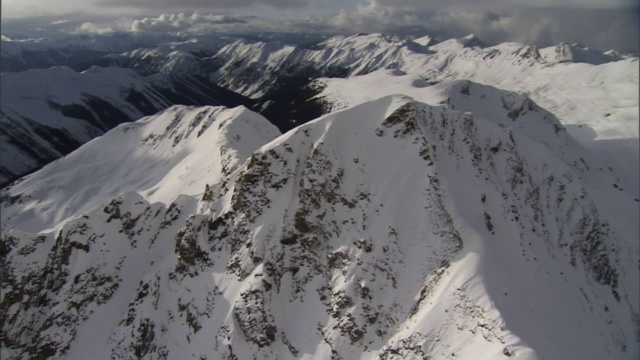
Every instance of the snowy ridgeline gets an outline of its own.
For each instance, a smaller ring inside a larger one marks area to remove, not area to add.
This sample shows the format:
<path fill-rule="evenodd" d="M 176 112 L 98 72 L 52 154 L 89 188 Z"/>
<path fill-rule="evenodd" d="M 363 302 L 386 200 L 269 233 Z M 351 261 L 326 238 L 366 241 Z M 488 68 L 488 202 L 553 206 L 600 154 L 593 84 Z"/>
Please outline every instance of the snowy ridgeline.
<path fill-rule="evenodd" d="M 2 53 L 3 65 L 22 63 L 25 69 L 42 65 L 40 60 L 29 66 L 37 54 L 54 62 L 49 65 L 69 65 L 81 73 L 62 67 L 24 71 L 16 73 L 3 72 L 2 79 L 3 96 L 0 137 L 4 156 L 0 160 L 0 183 L 9 182 L 71 152 L 82 144 L 123 122 L 132 121 L 157 112 L 175 104 L 196 105 L 252 106 L 252 101 L 215 86 L 212 82 L 255 99 L 262 105 L 255 107 L 283 130 L 292 127 L 283 124 L 303 122 L 321 115 L 319 108 L 284 109 L 293 102 L 306 101 L 307 92 L 314 94 L 310 81 L 321 76 L 336 77 L 360 75 L 383 69 L 396 69 L 421 77 L 425 84 L 458 79 L 466 79 L 525 94 L 557 116 L 564 125 L 569 124 L 572 135 L 589 141 L 594 140 L 630 138 L 622 150 L 607 153 L 606 160 L 622 164 L 630 163 L 620 159 L 629 146 L 637 151 L 638 123 L 638 59 L 609 52 L 603 53 L 567 44 L 541 49 L 516 43 L 505 43 L 490 47 L 474 36 L 436 42 L 428 36 L 418 39 L 403 39 L 376 34 L 333 37 L 312 48 L 288 46 L 275 42 L 253 42 L 229 37 L 180 39 L 170 36 L 139 35 L 61 39 L 57 41 L 3 41 Z M 635 177 L 637 166 L 627 172 Z"/>
<path fill-rule="evenodd" d="M 348 90 L 373 78 L 325 81 L 323 98 L 339 110 L 281 135 L 266 119 L 246 109 L 175 107 L 134 123 L 122 125 L 2 192 L 3 358 L 50 358 L 83 359 L 90 353 L 99 358 L 295 359 L 299 358 L 436 359 L 518 358 L 523 359 L 635 359 L 639 353 L 637 194 L 624 186 L 603 160 L 573 139 L 558 119 L 525 96 L 462 80 L 428 87 L 391 71 L 372 74 L 412 96 L 375 94 L 375 90 L 359 99 Z"/>
<path fill-rule="evenodd" d="M 137 120 L 146 115 L 152 115 L 175 104 L 194 105 L 215 105 L 234 106 L 250 104 L 244 97 L 219 87 L 199 76 L 158 74 L 143 77 L 128 69 L 94 67 L 79 74 L 65 66 L 46 69 L 34 69 L 22 72 L 1 74 L 2 98 L 0 123 L 3 127 L 0 131 L 1 149 L 4 156 L 0 159 L 0 183 L 11 181 L 69 153 L 88 141 L 103 134 L 122 123 Z"/>
<path fill-rule="evenodd" d="M 252 42 L 240 40 L 222 47 L 212 58 L 220 62 L 221 67 L 211 75 L 219 84 L 247 96 L 258 98 L 291 79 L 327 77 L 332 79 L 311 82 L 310 87 L 321 90 L 329 87 L 321 96 L 335 102 L 352 104 L 396 93 L 409 94 L 420 101 L 429 102 L 430 91 L 425 89 L 435 83 L 456 80 L 468 80 L 523 94 L 555 115 L 571 135 L 613 168 L 626 189 L 640 190 L 638 159 L 639 86 L 638 57 L 621 56 L 613 52 L 602 53 L 573 45 L 564 44 L 542 49 L 517 43 L 505 43 L 490 47 L 474 36 L 436 42 L 429 37 L 410 40 L 376 34 L 332 37 L 314 48 L 286 46 L 278 43 Z"/>

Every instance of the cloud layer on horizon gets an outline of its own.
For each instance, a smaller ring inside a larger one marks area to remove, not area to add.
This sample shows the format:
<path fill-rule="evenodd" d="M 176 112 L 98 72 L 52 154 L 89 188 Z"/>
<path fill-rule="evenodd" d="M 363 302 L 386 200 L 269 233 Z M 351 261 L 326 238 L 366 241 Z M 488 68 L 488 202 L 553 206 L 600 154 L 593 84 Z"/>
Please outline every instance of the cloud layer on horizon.
<path fill-rule="evenodd" d="M 356 11 L 342 12 L 334 17 L 327 19 L 328 25 L 346 31 L 408 33 L 423 31 L 443 38 L 458 37 L 473 33 L 488 43 L 495 44 L 507 41 L 512 41 L 540 46 L 550 46 L 561 42 L 576 43 L 602 50 L 614 49 L 626 52 L 638 53 L 640 38 L 639 9 L 549 8 L 545 7 L 504 9 L 500 12 L 494 11 L 471 11 L 463 9 L 454 9 L 442 11 L 411 11 L 372 5 L 358 7 Z"/>
<path fill-rule="evenodd" d="M 213 26 L 223 24 L 241 24 L 247 22 L 242 19 L 225 15 L 218 15 L 194 13 L 191 14 L 180 13 L 176 14 L 163 14 L 157 17 L 148 17 L 134 20 L 131 25 L 131 31 L 144 32 L 148 31 L 155 32 L 165 32 L 189 30 L 199 25 L 211 25 Z"/>
<path fill-rule="evenodd" d="M 464 9 L 478 11 L 496 11 L 502 9 L 511 10 L 515 8 L 591 8 L 599 9 L 638 6 L 637 0 L 447 0 L 446 2 L 441 0 L 369 0 L 372 5 L 383 7 L 410 10 L 437 10 Z"/>
<path fill-rule="evenodd" d="M 300 16 L 290 19 L 271 20 L 241 15 L 237 16 L 196 12 L 167 13 L 154 16 L 119 17 L 101 21 L 98 17 L 88 21 L 73 21 L 69 18 L 58 18 L 47 23 L 61 32 L 102 34 L 117 31 L 148 32 L 173 32 L 202 33 L 219 31 L 226 32 L 276 31 L 285 32 L 319 32 L 329 34 L 347 34 L 359 32 L 377 32 L 404 35 L 421 35 L 428 34 L 442 38 L 459 37 L 474 33 L 484 41 L 490 44 L 512 41 L 536 45 L 540 47 L 553 45 L 562 42 L 572 43 L 576 42 L 595 49 L 604 50 L 614 49 L 622 52 L 638 54 L 640 38 L 639 23 L 640 12 L 638 7 L 605 9 L 584 7 L 580 8 L 556 7 L 508 7 L 494 11 L 487 9 L 481 11 L 463 7 L 444 10 L 431 10 L 427 7 L 406 9 L 404 5 L 418 2 L 427 5 L 436 1 L 402 0 L 394 6 L 381 6 L 392 0 L 374 0 L 349 10 L 343 10 L 327 16 Z M 564 0 L 563 3 L 567 4 L 581 0 Z M 453 4 L 467 2 L 467 0 L 456 0 Z M 585 0 L 593 4 L 601 0 Z M 514 0 L 496 0 L 510 2 Z M 288 2 L 299 0 L 282 0 Z M 253 0 L 238 0 L 248 2 Z"/>

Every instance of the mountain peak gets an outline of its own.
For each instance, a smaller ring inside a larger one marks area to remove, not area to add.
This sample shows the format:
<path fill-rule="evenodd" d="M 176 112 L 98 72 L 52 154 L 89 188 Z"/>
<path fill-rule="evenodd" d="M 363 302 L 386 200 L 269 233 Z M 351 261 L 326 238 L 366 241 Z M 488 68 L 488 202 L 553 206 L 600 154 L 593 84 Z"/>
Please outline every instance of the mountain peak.
<path fill-rule="evenodd" d="M 4 326 L 15 356 L 46 351 L 72 359 L 85 358 L 89 348 L 98 357 L 145 356 L 156 350 L 170 358 L 189 352 L 213 358 L 299 358 L 303 352 L 322 358 L 448 357 L 454 343 L 456 357 L 473 358 L 480 353 L 492 356 L 584 358 L 623 357 L 629 355 L 619 342 L 634 344 L 636 294 L 628 290 L 638 279 L 620 269 L 637 267 L 637 254 L 595 203 L 601 197 L 583 182 L 580 171 L 531 135 L 504 124 L 533 122 L 544 114 L 535 111 L 503 121 L 487 119 L 503 113 L 499 91 L 461 80 L 435 89 L 451 101 L 431 106 L 404 95 L 382 96 L 326 115 L 274 138 L 250 139 L 254 125 L 241 126 L 235 134 L 230 124 L 261 123 L 258 115 L 243 109 L 173 107 L 159 115 L 120 127 L 3 192 L 3 224 L 29 210 L 69 209 L 69 203 L 49 203 L 53 192 L 59 200 L 110 190 L 112 195 L 39 234 L 16 231 L 5 233 L 0 244 L 8 281 L 3 288 L 11 326 Z M 88 155 L 101 163 L 74 177 L 73 189 L 59 189 L 68 183 L 70 169 L 57 168 Z M 121 177 L 146 177 L 130 189 L 115 189 L 101 177 L 82 180 L 99 171 L 110 171 L 110 179 L 133 184 Z M 254 145 L 250 154 L 234 159 L 239 144 Z M 548 322 L 561 313 L 564 321 Z M 53 309 L 42 294 L 58 304 Z M 561 137 L 550 137 L 547 142 L 561 142 Z M 124 144 L 138 144 L 134 150 L 124 148 Z M 475 109 L 494 108 L 475 115 Z M 522 312 L 522 303 L 534 310 Z M 159 180 L 167 186 L 153 186 Z"/>
<path fill-rule="evenodd" d="M 429 46 L 433 44 L 434 43 L 434 39 L 430 36 L 429 35 L 425 35 L 425 36 L 418 38 L 412 40 L 413 42 L 422 46 Z"/>
<path fill-rule="evenodd" d="M 59 74 L 61 82 L 22 73 L 2 75 L 11 103 L 2 102 L 2 139 L 17 163 L 47 146 L 63 147 L 81 134 L 91 133 L 84 146 L 0 190 L 2 293 L 0 309 L 3 356 L 11 358 L 126 358 L 275 359 L 437 359 L 514 358 L 523 360 L 636 358 L 639 352 L 640 295 L 638 203 L 637 183 L 637 144 L 627 138 L 637 132 L 637 92 L 637 59 L 600 66 L 571 63 L 595 51 L 563 43 L 572 60 L 556 66 L 554 52 L 512 42 L 487 47 L 473 35 L 432 45 L 427 37 L 412 41 L 374 34 L 332 37 L 319 46 L 293 47 L 274 42 L 231 42 L 209 59 L 209 47 L 177 41 L 110 56 L 108 64 L 133 68 L 154 75 L 133 77 L 118 69 L 90 69 L 82 73 Z M 248 106 L 188 106 L 175 103 L 212 104 L 224 91 L 205 78 L 214 68 L 213 80 L 261 99 L 237 102 Z M 283 135 L 253 107 L 287 124 Z M 117 124 L 143 114 L 155 114 L 130 123 Z M 34 142 L 23 134 L 34 134 L 45 138 Z"/>
<path fill-rule="evenodd" d="M 483 47 L 487 46 L 484 42 L 479 39 L 476 35 L 472 33 L 457 40 L 465 47 Z"/>
<path fill-rule="evenodd" d="M 603 52 L 589 49 L 578 44 L 560 43 L 554 47 L 545 48 L 540 51 L 543 58 L 547 61 L 553 63 L 585 63 L 595 65 L 618 61 L 624 58 L 615 52 Z"/>
<path fill-rule="evenodd" d="M 211 106 L 199 107 L 175 105 L 153 116 L 144 118 L 134 123 L 123 124 L 110 132 L 86 144 L 72 154 L 28 177 L 19 183 L 2 190 L 7 194 L 22 193 L 25 201 L 14 207 L 18 212 L 6 210 L 3 216 L 3 229 L 9 228 L 37 231 L 48 229 L 64 219 L 70 219 L 125 191 L 135 190 L 151 201 L 171 202 L 179 194 L 197 195 L 203 192 L 206 184 L 219 183 L 222 175 L 230 172 L 247 158 L 256 149 L 272 140 L 280 134 L 277 129 L 261 116 L 242 106 L 231 109 Z M 30 208 L 46 196 L 48 204 L 63 209 L 53 218 L 48 212 Z M 51 188 L 57 189 L 57 196 L 47 196 Z M 183 184 L 179 193 L 174 189 L 177 184 Z M 74 181 L 70 184 L 68 176 L 74 177 Z M 86 189 L 80 193 L 79 188 Z"/>

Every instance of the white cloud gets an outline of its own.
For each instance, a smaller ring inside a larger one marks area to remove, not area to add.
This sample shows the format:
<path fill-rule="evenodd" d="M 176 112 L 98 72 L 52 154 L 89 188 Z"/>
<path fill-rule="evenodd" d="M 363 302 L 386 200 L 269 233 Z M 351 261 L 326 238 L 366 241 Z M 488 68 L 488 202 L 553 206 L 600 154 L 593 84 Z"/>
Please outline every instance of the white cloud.
<path fill-rule="evenodd" d="M 590 47 L 603 50 L 615 49 L 626 52 L 638 53 L 639 33 L 639 9 L 547 8 L 543 7 L 529 8 L 512 7 L 496 12 L 482 10 L 454 9 L 433 11 L 429 10 L 409 10 L 399 7 L 384 7 L 377 4 L 388 0 L 375 0 L 375 3 L 358 7 L 355 11 L 344 11 L 335 16 L 325 20 L 325 26 L 339 29 L 343 32 L 375 32 L 424 34 L 439 35 L 443 38 L 459 37 L 474 33 L 486 42 L 495 44 L 507 41 L 513 41 L 541 46 L 548 46 L 563 42 L 577 42 Z M 409 0 L 399 0 L 399 4 L 412 2 Z"/>
<path fill-rule="evenodd" d="M 248 22 L 245 19 L 226 15 L 214 14 L 188 13 L 169 13 L 159 15 L 155 17 L 131 18 L 121 17 L 111 21 L 93 21 L 83 22 L 79 25 L 74 27 L 70 32 L 76 34 L 86 33 L 89 34 L 102 34 L 114 32 L 153 32 L 166 33 L 183 32 L 200 34 L 222 29 L 226 26 L 244 25 Z"/>
<path fill-rule="evenodd" d="M 142 32 L 158 32 L 181 31 L 186 31 L 196 27 L 200 28 L 203 26 L 213 26 L 227 24 L 246 23 L 241 19 L 225 15 L 218 15 L 194 13 L 190 14 L 182 13 L 177 14 L 163 14 L 157 17 L 151 18 L 145 18 L 134 20 L 131 26 L 131 31 Z"/>
<path fill-rule="evenodd" d="M 98 6 L 110 8 L 135 9 L 139 11 L 151 11 L 155 12 L 162 11 L 167 12 L 188 10 L 189 11 L 197 10 L 206 11 L 213 11 L 227 9 L 237 9 L 265 5 L 281 9 L 298 8 L 307 6 L 310 0 L 218 0 L 214 1 L 208 0 L 139 0 L 135 1 L 125 0 L 93 0 Z"/>
<path fill-rule="evenodd" d="M 596 49 L 607 50 L 611 48 L 625 52 L 638 52 L 639 34 L 639 7 L 604 9 L 605 4 L 620 6 L 637 0 L 451 0 L 369 0 L 363 4 L 361 0 L 227 0 L 213 2 L 201 0 L 144 0 L 134 2 L 122 0 L 87 0 L 75 10 L 81 11 L 91 6 L 100 10 L 100 15 L 129 9 L 128 17 L 112 16 L 111 21 L 105 20 L 105 15 L 64 16 L 63 20 L 52 18 L 27 27 L 28 22 L 13 22 L 11 26 L 31 31 L 35 28 L 56 26 L 54 30 L 78 33 L 106 33 L 114 31 L 203 33 L 220 30 L 229 32 L 294 31 L 333 33 L 378 32 L 396 34 L 429 34 L 446 38 L 463 36 L 473 32 L 487 43 L 514 41 L 545 46 L 561 42 L 579 42 Z M 157 13 L 169 8 L 196 7 L 200 5 L 204 8 L 227 7 L 227 10 L 216 10 L 213 15 L 198 11 L 165 11 L 165 15 Z M 37 8 L 36 3 L 43 0 L 2 0 L 2 10 L 12 4 L 20 4 L 26 9 Z M 67 0 L 56 11 L 67 11 L 77 0 Z M 150 16 L 135 16 L 140 12 L 151 12 Z M 260 14 L 263 18 L 237 15 Z M 52 2 L 47 5 L 40 4 L 43 12 Z M 2 33 L 13 35 L 6 31 L 6 22 Z M 577 8 L 566 8 L 572 5 L 582 5 Z M 529 4 L 537 4 L 532 7 L 524 7 Z M 265 20 L 264 17 L 278 20 Z"/>
<path fill-rule="evenodd" d="M 103 25 L 89 22 L 84 22 L 71 33 L 84 34 L 104 34 L 113 33 L 115 30 L 111 27 L 107 25 Z"/>
<path fill-rule="evenodd" d="M 539 8 L 546 7 L 561 8 L 559 7 L 582 8 L 607 8 L 637 6 L 638 4 L 637 0 L 448 0 L 444 1 L 440 0 L 370 0 L 373 5 L 409 10 L 449 10 L 453 9 L 480 10 L 496 11 L 502 9 L 509 9 L 529 7 L 530 8 L 535 7 Z"/>
<path fill-rule="evenodd" d="M 366 29 L 372 27 L 397 27 L 416 26 L 421 24 L 421 19 L 413 13 L 391 9 L 371 4 L 368 5 L 359 5 L 355 11 L 342 11 L 337 15 L 328 19 L 329 24 L 342 28 L 357 28 Z"/>

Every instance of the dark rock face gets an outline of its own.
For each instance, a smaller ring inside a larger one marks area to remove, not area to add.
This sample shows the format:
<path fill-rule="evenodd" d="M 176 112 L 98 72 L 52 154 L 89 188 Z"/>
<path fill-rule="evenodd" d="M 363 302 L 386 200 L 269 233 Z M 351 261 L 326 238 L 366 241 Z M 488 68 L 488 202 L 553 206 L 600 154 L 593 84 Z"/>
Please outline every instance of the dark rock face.
<path fill-rule="evenodd" d="M 329 112 L 329 107 L 324 100 L 315 97 L 323 90 L 315 83 L 315 79 L 322 76 L 322 72 L 316 70 L 309 69 L 305 70 L 299 70 L 289 75 L 278 76 L 277 80 L 265 94 L 259 98 L 253 108 L 257 112 L 269 119 L 283 133 L 288 131 L 311 120 L 315 119 Z"/>

